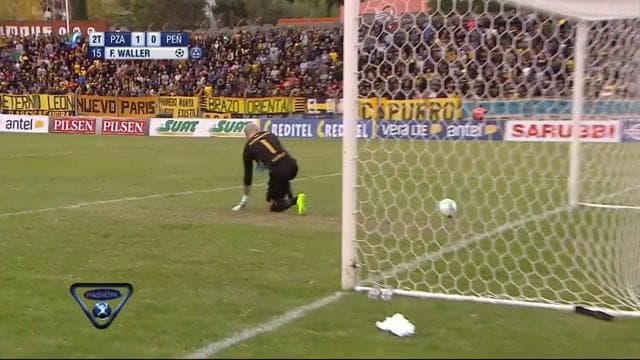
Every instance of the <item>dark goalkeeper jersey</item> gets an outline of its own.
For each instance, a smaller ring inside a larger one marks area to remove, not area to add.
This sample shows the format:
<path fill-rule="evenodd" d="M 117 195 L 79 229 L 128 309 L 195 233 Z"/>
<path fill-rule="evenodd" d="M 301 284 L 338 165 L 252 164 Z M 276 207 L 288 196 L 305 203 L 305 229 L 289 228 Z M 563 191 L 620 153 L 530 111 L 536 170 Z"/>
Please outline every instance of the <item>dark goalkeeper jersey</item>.
<path fill-rule="evenodd" d="M 244 184 L 248 186 L 252 184 L 253 161 L 257 161 L 267 168 L 270 169 L 280 161 L 283 159 L 290 157 L 276 136 L 269 132 L 260 131 L 247 140 L 243 151 L 244 173 Z"/>

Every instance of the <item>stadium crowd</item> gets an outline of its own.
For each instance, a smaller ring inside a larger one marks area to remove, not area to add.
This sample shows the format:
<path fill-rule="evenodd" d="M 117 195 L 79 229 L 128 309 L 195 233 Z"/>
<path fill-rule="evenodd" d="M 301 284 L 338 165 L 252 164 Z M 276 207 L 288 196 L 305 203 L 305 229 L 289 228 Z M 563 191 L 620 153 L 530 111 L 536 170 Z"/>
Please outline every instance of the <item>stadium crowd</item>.
<path fill-rule="evenodd" d="M 340 97 L 342 89 L 342 35 L 340 26 L 316 28 L 284 28 L 259 31 L 239 31 L 233 34 L 192 34 L 191 42 L 204 48 L 205 57 L 198 61 L 90 61 L 87 44 L 81 43 L 75 49 L 69 46 L 66 38 L 45 36 L 4 38 L 0 52 L 0 93 L 67 93 L 130 96 L 155 95 L 193 95 L 254 97 L 271 96 L 299 96 L 313 98 Z M 363 21 L 359 35 L 364 44 L 359 59 L 361 78 L 359 91 L 362 96 L 379 96 L 397 99 L 455 96 L 484 98 L 515 98 L 529 96 L 570 96 L 572 70 L 574 66 L 571 24 L 562 19 L 518 18 L 508 21 L 504 18 L 430 17 L 423 14 L 407 19 L 386 19 L 374 18 Z M 631 90 L 619 85 L 627 74 L 622 66 L 614 71 L 599 71 L 594 61 L 594 67 L 588 70 L 592 81 L 587 88 L 592 98 L 610 95 L 623 96 Z M 605 59 L 607 55 L 595 54 L 597 58 Z"/>
<path fill-rule="evenodd" d="M 87 44 L 80 44 L 73 50 L 67 43 L 65 38 L 44 36 L 6 39 L 6 46 L 0 51 L 0 93 L 69 93 L 120 96 L 163 95 L 194 95 L 259 97 L 272 96 L 336 97 L 341 89 L 342 67 L 341 63 L 342 43 L 341 33 L 337 28 L 328 30 L 309 29 L 302 31 L 287 30 L 252 33 L 244 31 L 231 35 L 200 36 L 192 34 L 191 42 L 204 48 L 205 58 L 197 61 L 90 61 Z"/>

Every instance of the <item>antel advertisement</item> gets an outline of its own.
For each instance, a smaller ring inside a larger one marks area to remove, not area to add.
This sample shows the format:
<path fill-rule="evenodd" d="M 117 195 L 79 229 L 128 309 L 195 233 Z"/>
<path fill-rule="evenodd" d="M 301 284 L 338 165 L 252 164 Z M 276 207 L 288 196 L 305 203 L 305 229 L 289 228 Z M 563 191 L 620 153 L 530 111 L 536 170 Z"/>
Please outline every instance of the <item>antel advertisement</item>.
<path fill-rule="evenodd" d="M 0 132 L 23 133 L 49 133 L 49 116 L 17 115 L 0 115 Z"/>

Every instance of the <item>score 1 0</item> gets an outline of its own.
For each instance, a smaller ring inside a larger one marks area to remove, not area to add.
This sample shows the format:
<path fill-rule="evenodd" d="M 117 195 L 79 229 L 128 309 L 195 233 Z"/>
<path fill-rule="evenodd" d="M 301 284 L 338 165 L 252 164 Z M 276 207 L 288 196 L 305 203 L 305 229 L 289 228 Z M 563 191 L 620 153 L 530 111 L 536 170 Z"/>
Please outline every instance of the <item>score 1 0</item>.
<path fill-rule="evenodd" d="M 183 47 L 188 46 L 189 40 L 188 33 L 182 32 L 96 32 L 92 32 L 89 36 L 89 46 L 92 47 Z"/>

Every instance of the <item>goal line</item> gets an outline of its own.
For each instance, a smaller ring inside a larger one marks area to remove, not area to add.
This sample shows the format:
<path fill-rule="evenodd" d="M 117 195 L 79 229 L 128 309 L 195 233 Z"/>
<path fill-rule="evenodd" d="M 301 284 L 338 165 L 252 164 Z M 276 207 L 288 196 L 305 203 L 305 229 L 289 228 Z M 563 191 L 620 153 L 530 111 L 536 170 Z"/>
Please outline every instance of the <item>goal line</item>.
<path fill-rule="evenodd" d="M 589 202 L 580 202 L 579 205 L 580 205 L 588 207 L 600 208 L 611 209 L 623 209 L 636 210 L 640 210 L 640 206 L 619 205 L 613 204 L 587 203 Z"/>

